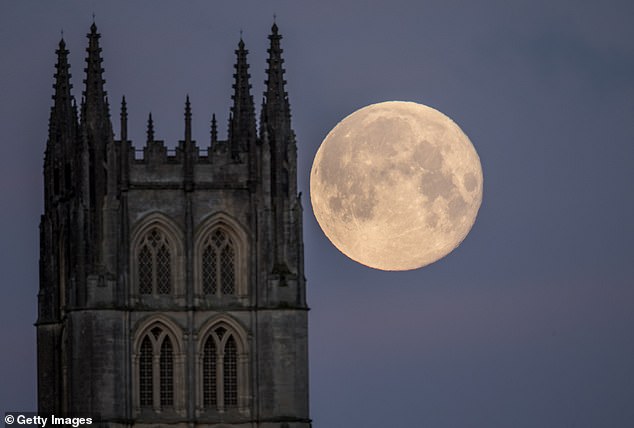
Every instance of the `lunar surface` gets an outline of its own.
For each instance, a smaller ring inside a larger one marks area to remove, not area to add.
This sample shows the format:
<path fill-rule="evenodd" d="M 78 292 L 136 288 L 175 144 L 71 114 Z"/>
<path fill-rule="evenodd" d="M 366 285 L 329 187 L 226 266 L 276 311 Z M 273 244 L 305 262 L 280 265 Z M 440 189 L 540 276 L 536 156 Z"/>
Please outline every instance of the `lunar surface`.
<path fill-rule="evenodd" d="M 446 256 L 460 244 L 472 228 L 482 201 L 483 177 L 479 157 L 469 139 L 451 119 L 433 108 L 410 102 L 393 101 L 370 105 L 355 112 L 343 119 L 325 138 L 314 159 L 310 181 L 310 197 L 315 216 L 325 234 L 338 249 L 352 259 L 369 267 L 384 270 L 408 270 L 423 267 Z"/>

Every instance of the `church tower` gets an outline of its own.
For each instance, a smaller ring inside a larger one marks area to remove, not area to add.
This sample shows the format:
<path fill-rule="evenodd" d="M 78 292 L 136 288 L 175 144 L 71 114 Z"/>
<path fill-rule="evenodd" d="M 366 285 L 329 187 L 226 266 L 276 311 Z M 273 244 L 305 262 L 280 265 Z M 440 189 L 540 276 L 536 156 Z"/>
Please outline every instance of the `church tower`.
<path fill-rule="evenodd" d="M 151 113 L 147 121 L 147 139 L 141 151 L 129 141 L 126 98 L 121 100 L 119 140 L 114 137 L 103 72 L 99 33 L 94 22 L 89 31 L 83 92 L 79 110 L 73 97 L 68 53 L 63 38 L 58 47 L 53 99 L 44 162 L 44 211 L 40 225 L 40 283 L 37 328 L 38 366 L 38 404 L 40 413 L 92 417 L 100 426 L 119 427 L 129 426 L 310 428 L 308 405 L 307 315 L 303 260 L 302 209 L 297 187 L 297 150 L 285 85 L 280 33 L 274 23 L 271 32 L 266 84 L 258 131 L 245 44 L 242 39 L 238 43 L 227 140 L 219 140 L 215 114 L 211 118 L 211 139 L 198 143 L 192 137 L 193 106 L 187 95 L 184 108 L 183 139 L 171 150 L 157 137 Z"/>

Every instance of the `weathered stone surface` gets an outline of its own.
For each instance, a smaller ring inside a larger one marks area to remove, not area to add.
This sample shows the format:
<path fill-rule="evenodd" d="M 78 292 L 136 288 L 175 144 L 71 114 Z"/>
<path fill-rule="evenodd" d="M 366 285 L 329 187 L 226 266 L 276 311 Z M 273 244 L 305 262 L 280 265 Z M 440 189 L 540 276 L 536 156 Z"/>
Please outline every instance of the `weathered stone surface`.
<path fill-rule="evenodd" d="M 121 113 L 121 140 L 114 139 L 104 84 L 99 35 L 94 24 L 89 34 L 86 85 L 79 121 L 72 97 L 66 46 L 60 42 L 54 100 L 44 166 L 45 209 L 41 222 L 40 289 L 37 328 L 38 354 L 38 403 L 41 412 L 95 417 L 104 426 L 216 426 L 309 428 L 307 345 L 307 310 L 304 280 L 301 207 L 296 186 L 296 146 L 284 84 L 278 27 L 273 27 L 264 107 L 257 136 L 244 42 L 239 41 L 229 139 L 219 142 L 214 122 L 211 146 L 200 148 L 191 137 L 191 104 L 187 98 L 184 139 L 172 151 L 150 131 L 144 149 L 136 149 L 127 138 L 127 110 L 124 98 Z M 214 344 L 215 354 L 206 351 L 207 342 Z M 152 397 L 142 398 L 141 388 Z"/>

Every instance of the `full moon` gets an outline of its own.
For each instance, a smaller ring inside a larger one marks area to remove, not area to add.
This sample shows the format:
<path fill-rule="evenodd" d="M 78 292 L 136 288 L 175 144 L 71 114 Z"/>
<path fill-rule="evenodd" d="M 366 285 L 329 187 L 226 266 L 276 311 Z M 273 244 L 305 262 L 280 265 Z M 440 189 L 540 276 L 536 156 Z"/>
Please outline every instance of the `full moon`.
<path fill-rule="evenodd" d="M 310 181 L 310 198 L 315 216 L 323 231 L 336 248 L 355 261 L 373 268 L 391 271 L 416 269 L 430 264 L 446 256 L 462 242 L 473 226 L 482 200 L 483 177 L 479 156 L 469 139 L 452 120 L 437 110 L 417 103 L 393 101 L 369 105 L 347 116 L 327 135 L 317 152 L 312 167 Z"/>

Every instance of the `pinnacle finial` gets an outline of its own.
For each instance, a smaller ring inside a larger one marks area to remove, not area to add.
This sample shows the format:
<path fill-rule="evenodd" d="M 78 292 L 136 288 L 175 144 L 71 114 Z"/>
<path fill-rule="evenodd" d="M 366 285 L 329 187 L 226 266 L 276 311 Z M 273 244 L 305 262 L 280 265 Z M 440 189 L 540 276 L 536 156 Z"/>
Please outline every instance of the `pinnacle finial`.
<path fill-rule="evenodd" d="M 185 141 L 191 141 L 191 116 L 192 118 L 190 99 L 188 93 L 186 97 L 185 112 Z"/>
<path fill-rule="evenodd" d="M 273 17 L 273 24 L 271 30 L 273 35 L 277 35 L 278 33 L 278 27 L 276 21 L 276 14 L 274 14 Z"/>
<path fill-rule="evenodd" d="M 267 106 L 272 107 L 272 111 L 281 111 L 288 117 L 289 109 L 287 95 L 284 89 L 285 82 L 284 75 L 285 71 L 283 67 L 284 61 L 282 57 L 283 50 L 280 45 L 281 35 L 279 35 L 277 26 L 274 22 L 272 29 L 272 34 L 268 37 L 270 41 L 270 46 L 268 50 L 269 56 L 267 60 L 268 65 L 265 96 Z"/>
<path fill-rule="evenodd" d="M 49 122 L 49 133 L 55 127 L 59 129 L 69 126 L 76 118 L 75 112 L 73 108 L 73 98 L 71 92 L 72 85 L 70 82 L 70 66 L 68 62 L 68 55 L 69 51 L 66 48 L 65 42 L 62 38 L 56 51 L 57 56 L 56 71 L 54 77 L 56 82 L 53 84 L 54 94 L 52 97 L 54 104 L 51 110 L 51 114 Z"/>
<path fill-rule="evenodd" d="M 153 141 L 154 141 L 154 126 L 153 122 L 152 113 L 150 112 L 149 114 L 147 128 L 147 142 L 149 143 Z"/>
<path fill-rule="evenodd" d="M 122 99 L 120 113 L 120 133 L 121 141 L 123 142 L 127 140 L 127 106 L 125 98 L 123 95 Z"/>
<path fill-rule="evenodd" d="M 99 45 L 100 34 L 97 31 L 96 24 L 93 22 L 90 28 L 90 33 L 87 34 L 89 42 L 87 47 L 86 68 L 84 69 L 86 76 L 84 80 L 85 86 L 83 94 L 86 100 L 86 104 L 89 110 L 99 115 L 108 116 L 108 111 L 106 99 L 107 94 L 104 88 L 104 83 L 101 53 L 102 49 Z"/>
<path fill-rule="evenodd" d="M 124 95 L 122 98 L 121 107 L 120 112 L 121 110 L 120 116 L 121 114 L 121 119 L 123 122 L 123 120 L 127 121 L 127 105 L 126 100 Z"/>
<path fill-rule="evenodd" d="M 280 43 L 282 36 L 278 32 L 277 24 L 273 24 L 272 32 L 268 37 L 270 41 L 268 52 L 269 56 L 267 60 L 268 66 L 266 72 L 267 78 L 265 81 L 266 88 L 264 93 L 265 101 L 261 113 L 261 123 L 267 124 L 268 135 L 271 136 L 275 133 L 280 138 L 286 138 L 291 133 L 290 122 L 290 105 L 285 88 L 286 81 L 284 79 L 285 72 L 284 67 L 283 50 Z"/>
<path fill-rule="evenodd" d="M 231 109 L 232 117 L 229 130 L 229 138 L 231 146 L 231 150 L 234 155 L 238 152 L 244 150 L 254 141 L 256 133 L 255 122 L 255 112 L 252 97 L 250 91 L 251 86 L 249 82 L 249 67 L 247 59 L 248 51 L 242 38 L 240 38 L 237 51 L 235 49 L 236 58 L 233 88 L 234 92 L 232 96 L 233 104 Z"/>
<path fill-rule="evenodd" d="M 215 112 L 213 115 L 212 113 L 211 126 L 211 144 L 213 145 L 218 142 L 217 141 L 217 122 Z"/>
<path fill-rule="evenodd" d="M 72 88 L 72 86 L 70 83 L 70 77 L 68 59 L 67 57 L 69 52 L 66 48 L 65 42 L 63 38 L 62 38 L 59 43 L 58 49 L 56 50 L 57 56 L 57 63 L 56 65 L 57 73 L 55 74 L 56 80 L 54 87 L 56 90 L 56 92 L 63 91 L 65 96 L 71 94 L 65 94 L 66 90 Z"/>

